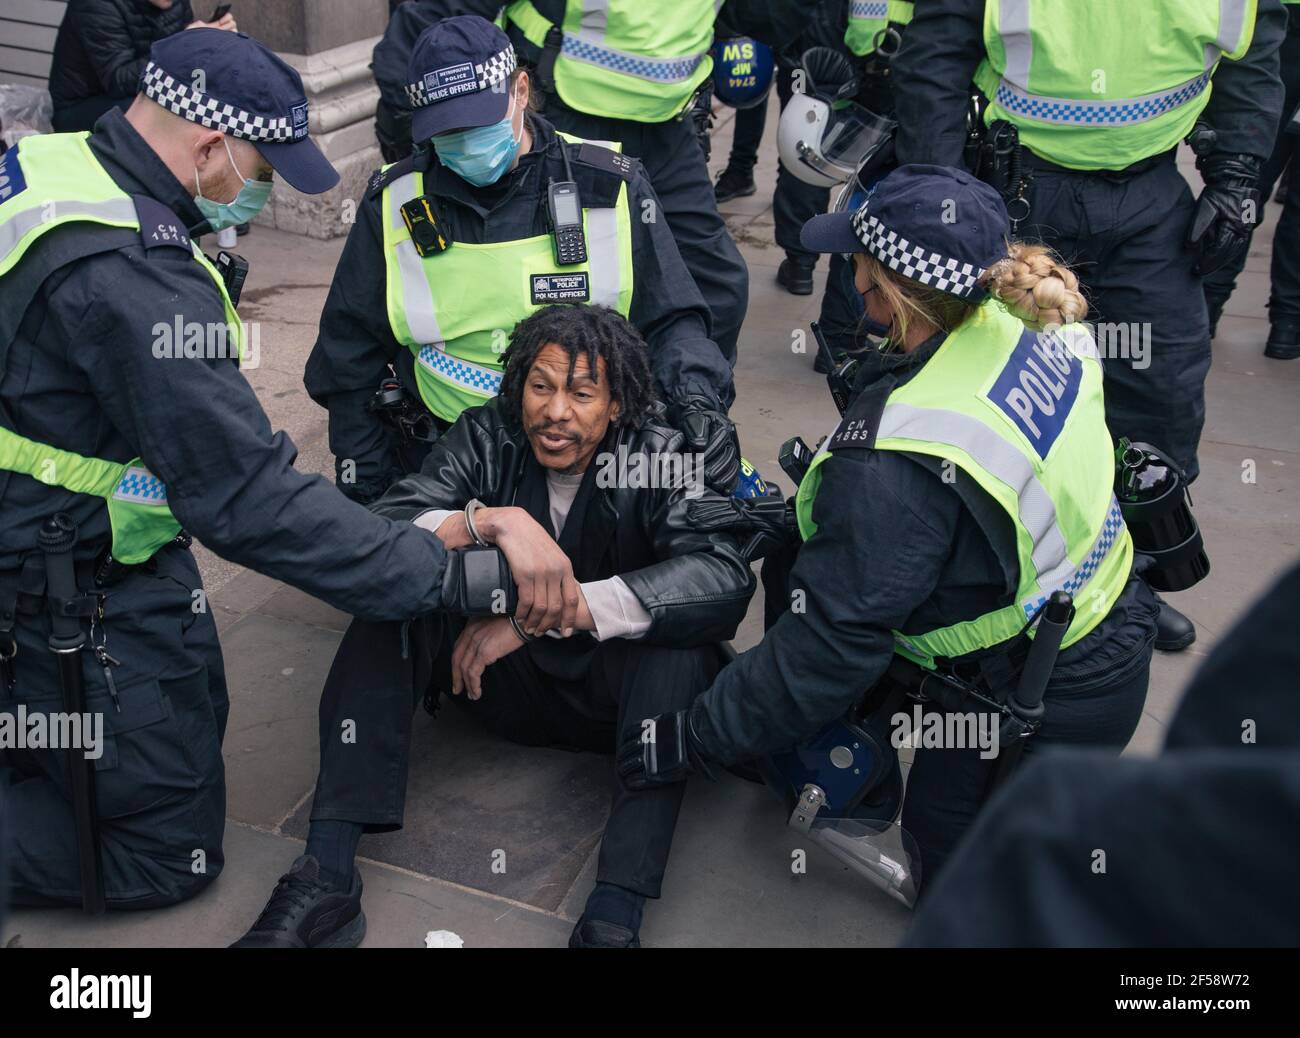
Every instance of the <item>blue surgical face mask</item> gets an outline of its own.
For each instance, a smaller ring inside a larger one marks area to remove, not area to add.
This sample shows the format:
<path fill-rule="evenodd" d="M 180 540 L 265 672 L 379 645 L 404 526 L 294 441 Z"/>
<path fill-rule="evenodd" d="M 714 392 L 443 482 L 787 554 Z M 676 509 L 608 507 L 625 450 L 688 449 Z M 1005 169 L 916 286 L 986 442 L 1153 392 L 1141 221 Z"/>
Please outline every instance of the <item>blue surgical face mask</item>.
<path fill-rule="evenodd" d="M 499 122 L 491 125 L 432 137 L 432 143 L 440 162 L 469 183 L 481 187 L 497 182 L 509 168 L 518 152 L 521 142 L 515 135 L 513 127 L 513 97 L 510 112 Z"/>
<path fill-rule="evenodd" d="M 250 180 L 244 177 L 234 160 L 227 141 L 223 140 L 230 163 L 243 181 L 243 185 L 233 200 L 227 203 L 220 203 L 204 197 L 201 192 L 198 173 L 195 168 L 196 192 L 195 203 L 213 230 L 217 231 L 249 222 L 261 211 L 269 197 L 272 187 L 271 181 Z"/>

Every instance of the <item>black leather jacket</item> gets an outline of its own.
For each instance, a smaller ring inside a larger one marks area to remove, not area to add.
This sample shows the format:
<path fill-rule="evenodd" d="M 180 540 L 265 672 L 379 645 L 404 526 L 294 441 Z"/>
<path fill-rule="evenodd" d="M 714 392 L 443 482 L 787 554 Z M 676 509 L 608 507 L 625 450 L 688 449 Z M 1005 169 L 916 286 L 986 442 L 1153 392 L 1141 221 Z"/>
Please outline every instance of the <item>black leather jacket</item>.
<path fill-rule="evenodd" d="M 642 641 L 687 648 L 733 638 L 756 586 L 738 539 L 722 531 L 704 532 L 691 514 L 722 499 L 702 486 L 698 497 L 690 498 L 685 488 L 602 487 L 592 475 L 589 503 L 582 518 L 580 550 L 587 573 L 570 551 L 579 581 L 621 577 L 652 617 L 652 626 Z M 404 477 L 369 507 L 389 519 L 410 520 L 429 509 L 459 510 L 474 497 L 491 507 L 522 505 L 520 494 L 530 466 L 539 469 L 521 425 L 503 414 L 496 399 L 466 411 L 433 446 L 420 473 Z M 652 419 L 639 429 L 612 428 L 596 457 L 603 451 L 654 454 L 685 451 L 682 434 Z M 574 510 L 582 504 L 584 491 L 580 491 Z M 565 533 L 576 520 L 571 512 Z"/>
<path fill-rule="evenodd" d="M 50 75 L 49 87 L 55 109 L 97 96 L 119 99 L 134 96 L 152 44 L 183 29 L 195 19 L 190 0 L 176 0 L 168 10 L 161 10 L 145 0 L 71 0 L 57 34 Z"/>

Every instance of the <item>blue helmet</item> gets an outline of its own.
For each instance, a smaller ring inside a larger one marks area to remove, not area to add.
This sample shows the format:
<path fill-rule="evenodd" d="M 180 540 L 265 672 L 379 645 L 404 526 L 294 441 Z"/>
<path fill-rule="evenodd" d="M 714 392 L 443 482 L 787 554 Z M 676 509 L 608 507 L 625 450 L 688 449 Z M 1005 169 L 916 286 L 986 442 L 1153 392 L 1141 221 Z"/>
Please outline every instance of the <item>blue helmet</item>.
<path fill-rule="evenodd" d="M 750 37 L 736 36 L 715 40 L 711 50 L 713 65 L 712 79 L 715 96 L 725 104 L 741 109 L 753 107 L 763 102 L 769 91 L 775 71 L 775 62 L 771 47 Z"/>

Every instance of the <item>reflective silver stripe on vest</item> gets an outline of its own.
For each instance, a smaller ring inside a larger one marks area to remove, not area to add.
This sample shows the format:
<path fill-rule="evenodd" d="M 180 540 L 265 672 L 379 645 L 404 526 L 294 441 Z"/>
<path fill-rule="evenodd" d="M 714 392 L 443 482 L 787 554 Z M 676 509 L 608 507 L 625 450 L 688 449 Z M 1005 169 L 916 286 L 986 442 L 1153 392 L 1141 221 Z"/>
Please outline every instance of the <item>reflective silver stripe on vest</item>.
<path fill-rule="evenodd" d="M 130 503 L 152 505 L 167 505 L 166 488 L 160 479 L 143 466 L 132 466 L 126 469 L 113 491 L 112 498 Z"/>
<path fill-rule="evenodd" d="M 1057 523 L 1054 503 L 1037 477 L 1029 460 L 1018 450 L 977 419 L 954 411 L 918 407 L 903 403 L 888 403 L 883 411 L 877 439 L 897 437 L 947 444 L 962 449 L 983 469 L 1017 493 L 1019 520 L 1033 541 L 1031 556 L 1039 589 L 1061 586 L 1074 568 L 1068 557 L 1066 540 Z"/>
<path fill-rule="evenodd" d="M 617 309 L 621 285 L 620 254 L 617 212 L 616 208 L 592 208 L 586 212 L 587 241 L 590 260 L 589 265 L 589 280 L 590 302 L 602 304 Z"/>
<path fill-rule="evenodd" d="M 133 201 L 129 197 L 94 203 L 70 200 L 50 202 L 48 212 L 45 203 L 16 213 L 0 225 L 0 264 L 4 261 L 27 233 L 44 224 L 71 216 L 99 218 L 117 223 L 136 224 L 137 216 Z"/>
<path fill-rule="evenodd" d="M 1027 89 L 1033 51 L 1032 36 L 1030 30 L 1029 0 L 1002 0 L 999 7 L 999 34 L 1004 48 L 1006 65 L 1002 80 L 1022 89 Z"/>
<path fill-rule="evenodd" d="M 1097 538 L 1085 559 L 1059 584 L 1047 585 L 1040 583 L 1043 593 L 1021 603 L 1026 619 L 1030 619 L 1047 600 L 1051 593 L 1057 590 L 1064 590 L 1077 600 L 1078 594 L 1106 558 L 1119 539 L 1125 525 L 1118 501 L 1112 497 L 1109 509 Z"/>
<path fill-rule="evenodd" d="M 417 343 L 439 343 L 443 341 L 432 299 L 431 290 L 424 272 L 421 258 L 416 251 L 414 243 L 408 238 L 397 244 L 396 251 L 405 317 L 409 331 Z M 391 227 L 396 231 L 405 231 L 405 224 L 400 213 L 403 200 L 415 197 L 414 173 L 407 173 L 389 185 Z"/>
<path fill-rule="evenodd" d="M 1219 0 L 1219 30 L 1215 41 L 1205 45 L 1204 64 L 1205 70 L 1211 70 L 1224 52 L 1230 52 L 1235 50 L 1245 23 L 1247 0 Z"/>

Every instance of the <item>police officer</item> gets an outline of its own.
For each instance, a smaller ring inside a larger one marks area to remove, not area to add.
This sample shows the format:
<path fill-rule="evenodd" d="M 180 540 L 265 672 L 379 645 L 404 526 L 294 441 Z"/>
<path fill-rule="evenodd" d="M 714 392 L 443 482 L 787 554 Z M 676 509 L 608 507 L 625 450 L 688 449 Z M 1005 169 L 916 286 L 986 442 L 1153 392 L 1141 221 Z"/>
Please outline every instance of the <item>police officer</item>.
<path fill-rule="evenodd" d="M 1269 305 L 1270 330 L 1264 351 L 1265 356 L 1275 359 L 1294 359 L 1300 356 L 1300 192 L 1288 192 L 1282 201 L 1283 211 L 1274 232 L 1270 270 L 1271 286 Z M 1300 124 L 1295 120 L 1300 108 L 1300 0 L 1283 0 L 1289 16 L 1287 34 L 1280 49 L 1280 71 L 1285 90 L 1283 121 L 1271 154 L 1262 169 L 1259 182 L 1261 199 L 1268 199 L 1283 172 L 1300 164 Z M 1243 250 L 1236 259 L 1206 276 L 1205 290 L 1212 336 L 1247 258 L 1248 250 Z"/>
<path fill-rule="evenodd" d="M 60 613 L 79 616 L 93 648 L 82 657 L 89 711 L 104 720 L 95 767 L 104 882 L 109 907 L 140 908 L 175 903 L 203 889 L 221 872 L 225 793 L 221 746 L 229 707 L 221 650 L 185 529 L 224 558 L 284 580 L 351 613 L 398 620 L 439 608 L 446 556 L 436 536 L 405 523 L 393 524 L 348 501 L 323 479 L 294 471 L 295 445 L 272 429 L 237 364 L 245 336 L 223 278 L 191 238 L 252 218 L 267 199 L 275 170 L 295 189 L 316 194 L 335 186 L 339 177 L 308 136 L 309 106 L 298 74 L 261 44 L 243 35 L 201 27 L 155 42 L 133 105 L 106 113 L 93 132 L 26 137 L 0 161 L 0 514 L 0 708 L 19 716 L 59 711 L 59 670 L 47 647 L 50 622 L 38 533 L 52 513 L 67 513 L 79 529 L 74 558 L 79 595 L 58 605 Z M 10 890 L 18 904 L 76 904 L 81 895 L 69 785 L 63 753 L 29 747 L 0 752 L 9 773 Z"/>
<path fill-rule="evenodd" d="M 1108 423 L 1114 434 L 1163 447 L 1193 480 L 1198 473 L 1197 446 L 1204 421 L 1204 384 L 1210 363 L 1210 337 L 1200 278 L 1243 248 L 1257 214 L 1259 165 L 1271 150 L 1281 104 L 1277 51 L 1286 20 L 1277 0 L 1169 0 L 1140 4 L 1114 0 L 1064 6 L 1040 0 L 935 0 L 918 8 L 893 66 L 899 121 L 898 160 L 962 165 L 971 80 L 988 101 L 984 123 L 1005 122 L 1015 129 L 1021 148 L 1004 147 L 1006 191 L 1022 238 L 1045 242 L 1082 269 L 1106 359 Z M 1200 122 L 1212 129 L 1197 136 L 1204 190 L 1197 202 L 1175 164 L 1176 147 Z M 1158 648 L 1180 651 L 1196 639 L 1192 622 L 1164 603 Z"/>
<path fill-rule="evenodd" d="M 707 311 L 663 220 L 652 219 L 658 200 L 639 163 L 604 145 L 562 138 L 547 121 L 530 111 L 531 76 L 516 68 L 514 48 L 502 30 L 476 15 L 441 19 L 422 33 L 411 55 L 409 77 L 415 139 L 423 145 L 414 156 L 377 172 L 363 200 L 333 281 L 304 380 L 311 397 L 330 410 L 330 439 L 342 490 L 362 502 L 374 499 L 405 470 L 417 470 L 429 440 L 403 446 L 369 403 L 391 364 L 409 393 L 445 430 L 466 407 L 481 404 L 499 391 L 502 351 L 514 323 L 543 306 L 561 302 L 605 303 L 629 318 L 647 339 L 659 393 L 694 451 L 707 454 L 709 485 L 731 492 L 740 461 L 733 428 L 725 413 L 733 398 L 731 368 L 707 333 Z M 584 255 L 561 255 L 562 235 L 586 247 Z"/>
<path fill-rule="evenodd" d="M 504 5 L 496 0 L 420 0 L 398 11 L 394 24 L 405 27 L 417 20 L 475 13 L 492 20 L 500 13 L 520 58 L 536 70 L 535 85 L 548 120 L 559 130 L 590 140 L 620 142 L 624 153 L 640 160 L 682 257 L 708 307 L 712 337 L 732 365 L 748 300 L 748 270 L 718 211 L 704 155 L 696 138 L 695 103 L 709 79 L 717 0 L 676 0 L 658 3 L 635 0 L 522 0 Z M 401 59 L 403 31 L 376 48 L 376 77 L 391 77 Z"/>
<path fill-rule="evenodd" d="M 654 731 L 682 731 L 682 753 L 630 743 L 621 750 L 623 774 L 632 787 L 680 779 L 703 764 L 742 762 L 795 745 L 848 712 L 869 688 L 886 717 L 899 707 L 882 678 L 894 659 L 964 677 L 1005 701 L 1027 649 L 1026 629 L 1051 591 L 1070 591 L 1077 608 L 1045 697 L 1046 717 L 1030 743 L 1074 742 L 1122 748 L 1135 729 L 1145 700 L 1156 606 L 1144 582 L 1134 576 L 1133 546 L 1112 491 L 1115 462 L 1104 419 L 1100 366 L 1086 330 L 1074 323 L 1086 312 L 1075 278 L 1041 247 L 1008 241 L 1008 217 L 998 193 L 963 170 L 912 164 L 888 174 L 860 210 L 817 217 L 804 230 L 808 249 L 853 253 L 857 288 L 872 319 L 890 327 L 889 349 L 865 358 L 853 401 L 800 483 L 795 506 L 803 541 L 789 579 L 790 604 L 757 647 L 741 655 L 681 717 L 656 719 Z M 901 822 L 920 847 L 922 878 L 935 874 L 982 803 L 997 762 L 970 747 L 918 749 L 910 774 Z M 1037 334 L 1023 320 L 1060 331 Z"/>

